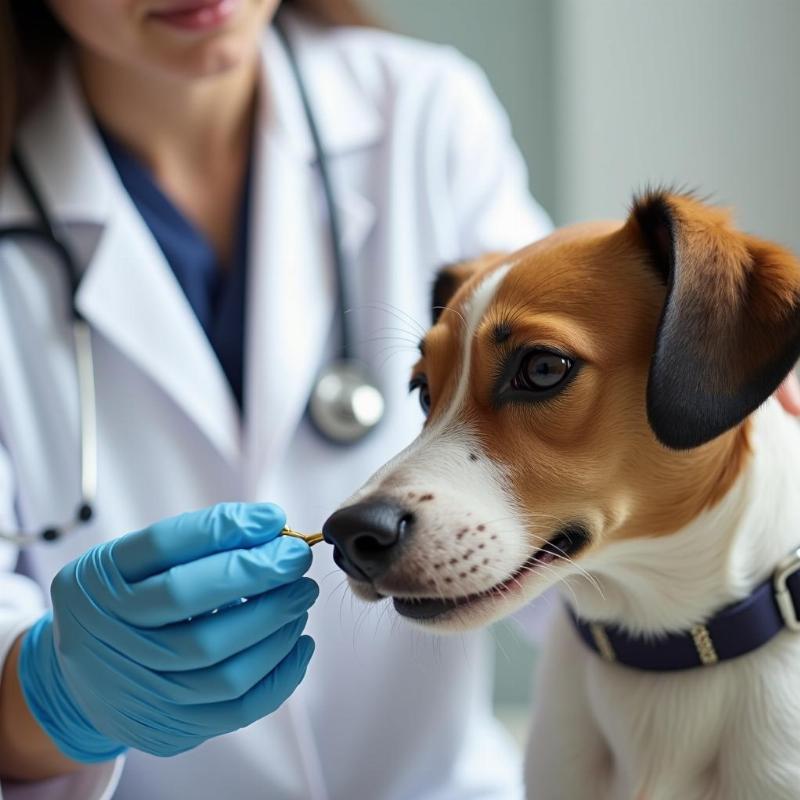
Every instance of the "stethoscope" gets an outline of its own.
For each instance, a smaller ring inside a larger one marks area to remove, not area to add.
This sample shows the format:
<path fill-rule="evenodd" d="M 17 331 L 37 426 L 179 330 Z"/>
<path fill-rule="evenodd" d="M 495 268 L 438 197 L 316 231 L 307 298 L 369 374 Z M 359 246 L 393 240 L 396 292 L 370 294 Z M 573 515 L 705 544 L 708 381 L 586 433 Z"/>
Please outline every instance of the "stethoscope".
<path fill-rule="evenodd" d="M 308 403 L 308 417 L 313 426 L 326 440 L 339 445 L 356 444 L 378 425 L 384 414 L 384 397 L 366 366 L 354 356 L 346 312 L 345 262 L 341 246 L 340 225 L 325 152 L 299 67 L 292 47 L 282 27 L 275 21 L 274 27 L 285 50 L 294 77 L 316 153 L 316 159 L 327 210 L 338 307 L 340 340 L 338 353 L 317 375 Z M 10 164 L 38 219 L 37 225 L 0 227 L 0 239 L 9 238 L 36 240 L 50 247 L 55 253 L 69 283 L 71 324 L 75 354 L 79 405 L 80 501 L 72 518 L 62 524 L 51 525 L 37 533 L 13 533 L 0 530 L 0 539 L 24 547 L 41 540 L 52 542 L 89 521 L 93 517 L 97 486 L 97 415 L 91 330 L 75 304 L 81 278 L 81 270 L 73 250 L 54 224 L 28 168 L 17 149 L 11 153 Z"/>

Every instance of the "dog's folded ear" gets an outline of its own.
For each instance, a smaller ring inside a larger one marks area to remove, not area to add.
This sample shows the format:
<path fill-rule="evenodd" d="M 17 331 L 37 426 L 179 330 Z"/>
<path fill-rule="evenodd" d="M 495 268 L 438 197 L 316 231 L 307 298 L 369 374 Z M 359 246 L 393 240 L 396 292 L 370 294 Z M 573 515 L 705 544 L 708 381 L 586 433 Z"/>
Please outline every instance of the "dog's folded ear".
<path fill-rule="evenodd" d="M 657 332 L 647 388 L 647 411 L 650 424 L 660 442 L 673 449 L 688 449 L 706 443 L 742 421 L 774 392 L 800 355 L 800 263 L 788 250 L 734 230 L 726 213 L 685 195 L 653 192 L 636 199 L 626 227 L 640 240 L 668 291 Z"/>
<path fill-rule="evenodd" d="M 460 287 L 479 271 L 493 263 L 503 259 L 507 254 L 496 252 L 492 252 L 475 259 L 446 264 L 440 267 L 433 282 L 431 299 L 432 323 L 435 324 Z"/>
<path fill-rule="evenodd" d="M 445 308 L 455 295 L 460 287 L 477 271 L 477 261 L 461 261 L 441 266 L 437 272 L 432 286 L 431 303 L 432 323 L 436 324 Z"/>

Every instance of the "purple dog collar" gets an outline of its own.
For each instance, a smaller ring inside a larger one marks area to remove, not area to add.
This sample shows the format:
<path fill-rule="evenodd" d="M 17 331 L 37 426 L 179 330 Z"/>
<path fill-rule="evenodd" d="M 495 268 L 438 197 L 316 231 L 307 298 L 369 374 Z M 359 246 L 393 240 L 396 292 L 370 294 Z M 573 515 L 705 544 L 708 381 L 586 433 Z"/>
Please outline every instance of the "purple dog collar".
<path fill-rule="evenodd" d="M 771 577 L 756 587 L 749 596 L 719 611 L 703 624 L 694 625 L 690 630 L 649 637 L 633 636 L 617 626 L 595 623 L 579 618 L 569 607 L 569 612 L 578 633 L 587 646 L 607 661 L 646 671 L 676 671 L 711 665 L 742 656 L 762 646 L 783 630 L 800 631 L 800 547 L 782 562 Z"/>

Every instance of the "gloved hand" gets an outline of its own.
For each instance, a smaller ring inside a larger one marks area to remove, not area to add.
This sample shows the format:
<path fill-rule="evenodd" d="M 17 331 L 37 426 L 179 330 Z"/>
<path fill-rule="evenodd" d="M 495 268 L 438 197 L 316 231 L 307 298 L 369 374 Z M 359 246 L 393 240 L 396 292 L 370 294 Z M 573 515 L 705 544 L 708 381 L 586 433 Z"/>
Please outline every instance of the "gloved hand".
<path fill-rule="evenodd" d="M 22 643 L 18 669 L 21 688 L 34 716 L 64 754 L 83 763 L 111 759 L 130 746 L 161 757 L 177 754 L 219 735 L 247 725 L 277 709 L 301 682 L 313 650 L 313 640 L 301 634 L 319 589 L 311 579 L 301 577 L 311 564 L 310 547 L 298 539 L 278 535 L 285 523 L 284 513 L 274 505 L 224 504 L 169 519 L 92 549 L 59 571 L 51 587 L 53 612 L 45 615 L 27 632 Z"/>

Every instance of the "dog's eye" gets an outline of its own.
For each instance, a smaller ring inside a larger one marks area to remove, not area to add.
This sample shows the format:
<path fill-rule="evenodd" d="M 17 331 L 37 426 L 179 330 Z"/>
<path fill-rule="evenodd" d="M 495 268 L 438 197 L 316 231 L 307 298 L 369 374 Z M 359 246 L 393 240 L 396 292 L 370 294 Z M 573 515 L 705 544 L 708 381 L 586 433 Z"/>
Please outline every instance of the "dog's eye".
<path fill-rule="evenodd" d="M 558 386 L 569 375 L 574 363 L 568 358 L 560 354 L 547 351 L 538 350 L 530 353 L 523 358 L 516 374 L 511 381 L 511 388 L 518 390 L 537 391 L 549 390 Z"/>
<path fill-rule="evenodd" d="M 409 385 L 409 391 L 413 392 L 419 390 L 419 400 L 423 413 L 427 416 L 430 410 L 431 400 L 427 378 L 423 375 L 419 375 L 412 379 Z"/>

